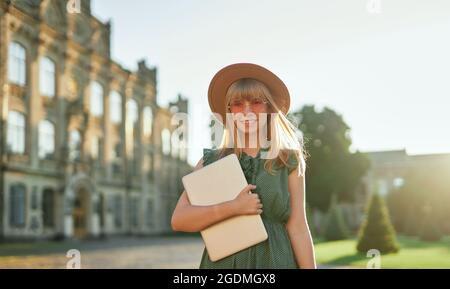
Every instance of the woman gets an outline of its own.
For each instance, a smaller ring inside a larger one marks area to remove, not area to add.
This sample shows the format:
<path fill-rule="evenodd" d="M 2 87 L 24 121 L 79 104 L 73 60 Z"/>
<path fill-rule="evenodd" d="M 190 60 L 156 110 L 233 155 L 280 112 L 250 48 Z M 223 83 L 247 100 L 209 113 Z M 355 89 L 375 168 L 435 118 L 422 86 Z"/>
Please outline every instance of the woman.
<path fill-rule="evenodd" d="M 288 90 L 284 84 L 275 74 L 260 66 L 248 63 L 237 63 L 224 68 L 215 75 L 211 82 L 208 94 L 210 107 L 219 121 L 226 123 L 222 141 L 218 149 L 204 149 L 202 159 L 196 164 L 195 171 L 231 153 L 237 155 L 249 185 L 243 189 L 234 200 L 210 206 L 192 206 L 184 190 L 172 215 L 172 227 L 174 231 L 197 232 L 226 219 L 234 216 L 250 214 L 260 214 L 268 234 L 268 239 L 264 241 L 215 262 L 211 262 L 205 247 L 199 268 L 316 268 L 313 245 L 305 214 L 305 156 L 301 134 L 298 130 L 285 116 L 289 110 L 290 98 Z"/>

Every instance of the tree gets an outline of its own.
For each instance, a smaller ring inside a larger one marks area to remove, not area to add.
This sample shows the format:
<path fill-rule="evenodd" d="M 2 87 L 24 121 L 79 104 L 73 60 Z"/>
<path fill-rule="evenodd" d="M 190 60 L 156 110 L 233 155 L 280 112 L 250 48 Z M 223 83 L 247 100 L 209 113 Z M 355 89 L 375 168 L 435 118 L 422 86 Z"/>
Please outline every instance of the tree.
<path fill-rule="evenodd" d="M 348 238 L 349 234 L 349 231 L 345 222 L 342 212 L 341 208 L 337 205 L 337 195 L 333 195 L 331 199 L 331 203 L 328 216 L 327 217 L 327 221 L 324 233 L 324 238 L 328 241 L 340 240 Z"/>
<path fill-rule="evenodd" d="M 349 149 L 351 142 L 349 126 L 345 123 L 342 117 L 332 110 L 326 107 L 320 112 L 316 111 L 314 106 L 305 106 L 300 110 L 291 115 L 297 123 L 304 136 L 306 149 L 310 157 L 307 161 L 306 181 L 307 185 L 306 200 L 313 210 L 318 209 L 324 212 L 328 212 L 332 194 L 336 194 L 339 201 L 346 201 L 350 202 L 354 200 L 355 190 L 360 183 L 361 178 L 366 172 L 369 167 L 370 163 L 369 159 L 361 152 L 351 153 Z"/>
<path fill-rule="evenodd" d="M 366 218 L 361 227 L 359 233 L 359 239 L 357 245 L 357 250 L 362 253 L 366 253 L 372 249 L 377 249 L 383 254 L 398 252 L 399 248 L 396 238 L 396 233 L 391 223 L 388 211 L 383 199 L 377 194 L 373 194 L 368 206 Z"/>

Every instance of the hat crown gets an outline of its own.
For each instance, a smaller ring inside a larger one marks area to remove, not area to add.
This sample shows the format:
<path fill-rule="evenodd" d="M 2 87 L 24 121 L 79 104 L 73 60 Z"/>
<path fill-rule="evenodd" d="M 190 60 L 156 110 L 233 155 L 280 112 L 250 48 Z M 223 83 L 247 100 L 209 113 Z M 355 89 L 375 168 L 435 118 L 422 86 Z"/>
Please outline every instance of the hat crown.
<path fill-rule="evenodd" d="M 270 92 L 274 101 L 284 115 L 288 114 L 290 103 L 290 94 L 285 84 L 281 79 L 268 69 L 256 64 L 250 63 L 234 63 L 221 69 L 215 74 L 210 83 L 208 91 L 208 100 L 212 112 L 219 113 L 222 119 L 218 119 L 223 123 L 226 118 L 226 97 L 229 87 L 236 81 L 243 78 L 251 78 L 259 81 L 266 85 Z"/>

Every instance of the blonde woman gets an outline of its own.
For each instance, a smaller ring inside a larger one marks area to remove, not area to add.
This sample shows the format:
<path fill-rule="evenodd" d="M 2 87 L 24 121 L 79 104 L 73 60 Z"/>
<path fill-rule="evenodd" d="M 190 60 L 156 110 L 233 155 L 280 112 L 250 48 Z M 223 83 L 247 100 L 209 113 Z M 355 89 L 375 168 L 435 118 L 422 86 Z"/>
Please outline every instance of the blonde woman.
<path fill-rule="evenodd" d="M 210 206 L 192 206 L 184 190 L 172 215 L 172 227 L 174 231 L 198 232 L 216 223 L 237 215 L 260 214 L 268 234 L 267 240 L 215 262 L 211 262 L 205 247 L 199 268 L 316 268 L 313 245 L 305 214 L 305 155 L 301 133 L 285 116 L 289 110 L 290 98 L 288 90 L 282 81 L 270 71 L 258 65 L 247 63 L 236 63 L 221 69 L 212 79 L 208 93 L 209 103 L 212 111 L 225 127 L 221 144 L 217 149 L 203 149 L 203 156 L 196 166 L 196 170 L 232 153 L 236 154 L 249 184 L 234 200 Z"/>

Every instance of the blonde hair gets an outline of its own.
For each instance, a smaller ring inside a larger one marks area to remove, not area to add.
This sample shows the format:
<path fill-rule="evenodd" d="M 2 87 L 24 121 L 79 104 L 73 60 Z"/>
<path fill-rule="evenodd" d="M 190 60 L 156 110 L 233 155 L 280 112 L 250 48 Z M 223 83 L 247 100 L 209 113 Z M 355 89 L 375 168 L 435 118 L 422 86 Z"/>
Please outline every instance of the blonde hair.
<path fill-rule="evenodd" d="M 288 160 L 292 151 L 298 163 L 299 175 L 305 175 L 307 154 L 304 147 L 303 136 L 302 132 L 289 120 L 286 117 L 276 104 L 268 88 L 261 82 L 257 80 L 249 78 L 242 78 L 231 85 L 227 91 L 226 98 L 227 111 L 229 114 L 228 105 L 232 99 L 240 99 L 249 97 L 254 98 L 260 98 L 265 101 L 268 101 L 268 116 L 266 130 L 267 138 L 270 144 L 267 155 L 271 157 L 265 161 L 264 167 L 271 175 L 274 163 L 280 167 L 289 166 Z M 234 140 L 240 141 L 239 136 L 237 132 L 236 125 L 232 118 L 227 118 L 222 139 L 219 147 L 219 158 L 234 152 L 240 158 L 242 151 L 242 146 L 238 146 Z"/>

